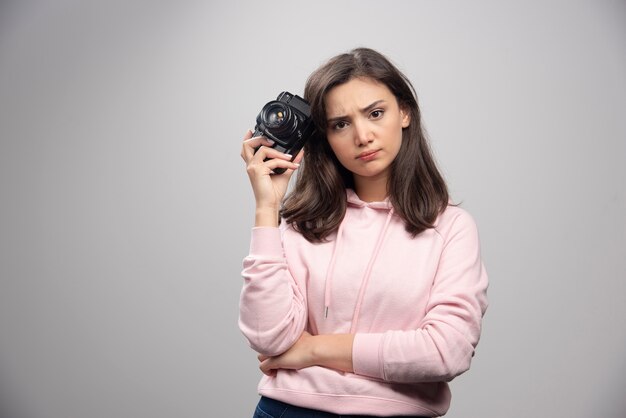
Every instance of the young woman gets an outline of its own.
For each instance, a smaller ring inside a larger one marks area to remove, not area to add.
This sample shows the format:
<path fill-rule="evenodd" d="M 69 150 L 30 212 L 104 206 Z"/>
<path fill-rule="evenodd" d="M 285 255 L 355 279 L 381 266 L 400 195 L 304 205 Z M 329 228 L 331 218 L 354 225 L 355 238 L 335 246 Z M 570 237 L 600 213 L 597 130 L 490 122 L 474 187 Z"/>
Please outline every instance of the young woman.
<path fill-rule="evenodd" d="M 486 308 L 487 277 L 481 261 L 477 230 L 471 215 L 450 203 L 446 185 L 435 163 L 422 128 L 416 96 L 410 81 L 381 54 L 370 49 L 361 48 L 334 57 L 308 77 L 304 98 L 309 101 L 317 132 L 295 159 L 272 148 L 268 139 L 245 134 L 242 151 L 257 205 L 249 255 L 244 262 L 239 326 L 253 349 L 258 352 L 263 377 L 259 385 L 260 401 L 254 417 L 437 416 L 445 414 L 450 404 L 450 393 L 447 382 L 467 370 L 479 339 L 482 317 Z M 295 169 L 298 174 L 294 190 L 285 198 L 288 182 Z M 272 174 L 276 168 L 288 169 L 283 175 Z"/>

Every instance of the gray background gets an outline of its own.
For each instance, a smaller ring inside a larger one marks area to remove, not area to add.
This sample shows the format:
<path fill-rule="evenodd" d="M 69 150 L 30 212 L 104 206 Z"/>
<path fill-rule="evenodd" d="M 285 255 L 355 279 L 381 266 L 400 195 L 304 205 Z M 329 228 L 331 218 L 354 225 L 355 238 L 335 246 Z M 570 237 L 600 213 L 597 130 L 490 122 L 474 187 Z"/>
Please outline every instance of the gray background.
<path fill-rule="evenodd" d="M 356 46 L 371 46 L 388 55 L 414 82 L 434 148 L 455 198 L 477 218 L 491 284 L 489 312 L 472 370 L 452 382 L 453 400 L 448 417 L 626 417 L 626 326 L 626 148 L 626 3 L 622 1 L 292 1 L 288 2 L 116 1 L 1 1 L 0 8 L 0 414 L 2 418 L 250 417 L 256 400 L 257 361 L 236 327 L 241 261 L 247 252 L 254 202 L 239 153 L 240 139 L 262 106 L 284 88 L 300 95 L 307 75 L 327 58 Z"/>

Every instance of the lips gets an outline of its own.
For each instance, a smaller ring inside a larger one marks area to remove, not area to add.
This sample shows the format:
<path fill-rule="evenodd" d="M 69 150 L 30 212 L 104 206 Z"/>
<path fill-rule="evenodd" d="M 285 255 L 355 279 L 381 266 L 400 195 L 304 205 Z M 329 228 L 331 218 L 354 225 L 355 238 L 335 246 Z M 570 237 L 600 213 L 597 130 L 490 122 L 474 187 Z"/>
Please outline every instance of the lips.
<path fill-rule="evenodd" d="M 369 161 L 375 158 L 377 154 L 380 150 L 368 150 L 370 151 L 365 151 L 360 154 L 356 157 L 357 159 L 365 161 Z"/>

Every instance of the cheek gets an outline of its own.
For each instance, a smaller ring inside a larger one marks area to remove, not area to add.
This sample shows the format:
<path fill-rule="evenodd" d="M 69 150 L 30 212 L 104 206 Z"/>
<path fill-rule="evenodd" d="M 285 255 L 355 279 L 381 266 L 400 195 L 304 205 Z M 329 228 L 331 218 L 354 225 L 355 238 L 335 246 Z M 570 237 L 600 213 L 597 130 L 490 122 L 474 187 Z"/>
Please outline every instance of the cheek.
<path fill-rule="evenodd" d="M 403 132 L 401 128 L 397 133 L 394 140 L 393 147 L 395 155 L 397 155 L 400 150 L 402 146 L 403 140 Z"/>
<path fill-rule="evenodd" d="M 343 163 L 345 158 L 346 158 L 347 153 L 346 146 L 341 144 L 341 141 L 333 141 L 329 139 L 329 144 L 331 149 L 339 161 Z"/>

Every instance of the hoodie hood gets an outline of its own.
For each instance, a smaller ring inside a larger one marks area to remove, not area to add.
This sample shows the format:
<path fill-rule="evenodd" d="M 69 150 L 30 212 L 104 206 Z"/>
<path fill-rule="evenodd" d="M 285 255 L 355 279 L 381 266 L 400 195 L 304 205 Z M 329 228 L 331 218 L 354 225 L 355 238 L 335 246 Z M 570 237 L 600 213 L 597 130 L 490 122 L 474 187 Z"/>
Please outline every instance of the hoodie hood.
<path fill-rule="evenodd" d="M 367 207 L 375 209 L 394 210 L 388 197 L 382 201 L 378 202 L 366 202 L 360 199 L 354 190 L 350 189 L 346 189 L 347 197 L 347 201 L 349 205 L 356 207 Z"/>

